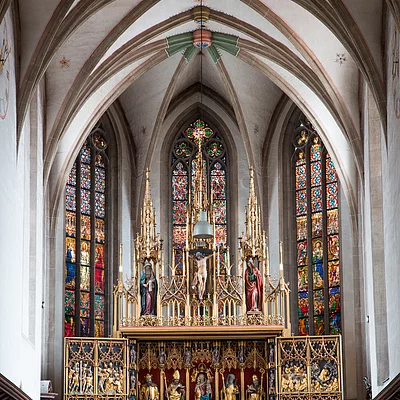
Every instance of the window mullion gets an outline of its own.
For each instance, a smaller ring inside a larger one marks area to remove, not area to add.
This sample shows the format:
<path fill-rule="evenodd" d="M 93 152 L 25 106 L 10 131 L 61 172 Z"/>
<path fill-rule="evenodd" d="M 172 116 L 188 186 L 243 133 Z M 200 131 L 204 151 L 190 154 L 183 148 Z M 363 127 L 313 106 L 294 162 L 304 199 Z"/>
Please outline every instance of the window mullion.
<path fill-rule="evenodd" d="M 80 314 L 81 310 L 80 303 L 81 290 L 80 292 L 81 280 L 81 217 L 81 161 L 78 155 L 76 162 L 76 225 L 76 272 L 75 277 L 76 281 L 75 286 L 75 336 L 81 336 L 80 327 Z"/>
<path fill-rule="evenodd" d="M 95 336 L 95 304 L 94 300 L 95 296 L 95 239 L 94 241 L 95 233 L 95 167 L 96 151 L 93 145 L 90 142 L 89 146 L 91 150 L 92 155 L 90 165 L 90 206 L 90 225 L 91 229 L 90 242 L 90 315 L 90 336 Z"/>
<path fill-rule="evenodd" d="M 306 184 L 307 206 L 307 243 L 308 265 L 308 288 L 309 310 L 308 314 L 309 324 L 309 333 L 310 335 L 314 334 L 314 296 L 313 273 L 312 246 L 312 209 L 311 186 L 311 173 L 310 150 L 310 145 L 308 144 L 305 152 L 306 166 L 306 178 L 307 176 Z"/>
<path fill-rule="evenodd" d="M 322 210 L 323 228 L 322 232 L 323 238 L 323 245 L 324 249 L 323 256 L 324 290 L 324 328 L 325 334 L 329 334 L 329 287 L 328 264 L 328 252 L 327 229 L 327 212 L 326 177 L 326 157 L 327 153 L 324 147 L 322 157 L 322 197 L 323 205 Z"/>

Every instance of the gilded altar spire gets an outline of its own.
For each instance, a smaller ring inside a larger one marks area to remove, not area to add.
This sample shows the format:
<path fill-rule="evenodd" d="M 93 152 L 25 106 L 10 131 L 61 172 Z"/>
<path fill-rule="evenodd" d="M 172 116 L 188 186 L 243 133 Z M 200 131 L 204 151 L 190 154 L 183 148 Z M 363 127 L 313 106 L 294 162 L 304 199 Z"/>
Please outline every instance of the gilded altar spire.
<path fill-rule="evenodd" d="M 149 174 L 150 172 L 148 168 L 146 171 L 145 194 L 141 211 L 141 223 L 140 234 L 138 233 L 136 240 L 136 256 L 138 257 L 138 261 L 152 260 L 155 262 L 160 261 L 160 239 L 159 234 L 156 233 L 156 211 L 153 205 L 151 194 L 151 190 Z"/>
<path fill-rule="evenodd" d="M 245 258 L 249 257 L 256 258 L 254 257 L 264 260 L 266 256 L 266 245 L 265 232 L 261 228 L 261 211 L 255 191 L 254 172 L 253 167 L 250 167 L 250 174 L 249 195 L 246 213 L 246 218 L 245 222 L 246 226 L 246 231 L 241 240 L 241 249 Z"/>

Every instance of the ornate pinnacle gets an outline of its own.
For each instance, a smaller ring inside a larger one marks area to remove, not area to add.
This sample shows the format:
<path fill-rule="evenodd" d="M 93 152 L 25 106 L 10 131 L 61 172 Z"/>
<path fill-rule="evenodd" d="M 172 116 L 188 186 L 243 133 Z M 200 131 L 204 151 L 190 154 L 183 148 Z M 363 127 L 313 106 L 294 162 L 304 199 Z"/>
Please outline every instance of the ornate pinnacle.
<path fill-rule="evenodd" d="M 255 192 L 254 171 L 253 167 L 250 167 L 250 174 L 249 195 L 246 213 L 246 233 L 241 242 L 242 251 L 245 258 L 250 257 L 257 257 L 261 259 L 265 259 L 265 245 L 266 247 L 265 235 L 261 228 L 261 211 L 259 206 L 257 197 Z"/>
<path fill-rule="evenodd" d="M 145 194 L 143 204 L 141 211 L 141 225 L 140 234 L 137 235 L 136 244 L 136 249 L 140 259 L 142 260 L 159 257 L 158 250 L 159 252 L 159 237 L 156 233 L 156 212 L 153 207 L 153 203 L 151 195 L 151 191 L 149 175 L 150 172 L 148 168 L 146 171 Z"/>

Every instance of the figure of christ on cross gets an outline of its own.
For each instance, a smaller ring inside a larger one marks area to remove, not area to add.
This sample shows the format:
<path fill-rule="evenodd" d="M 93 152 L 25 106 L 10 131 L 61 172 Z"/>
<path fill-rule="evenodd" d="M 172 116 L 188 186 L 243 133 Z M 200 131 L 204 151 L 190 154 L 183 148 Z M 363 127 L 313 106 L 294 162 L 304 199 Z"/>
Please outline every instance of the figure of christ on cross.
<path fill-rule="evenodd" d="M 194 257 L 190 256 L 197 264 L 197 271 L 194 276 L 192 284 L 193 289 L 197 288 L 199 299 L 200 301 L 203 300 L 206 288 L 207 276 L 207 260 L 213 255 L 205 256 L 201 252 L 197 252 Z"/>

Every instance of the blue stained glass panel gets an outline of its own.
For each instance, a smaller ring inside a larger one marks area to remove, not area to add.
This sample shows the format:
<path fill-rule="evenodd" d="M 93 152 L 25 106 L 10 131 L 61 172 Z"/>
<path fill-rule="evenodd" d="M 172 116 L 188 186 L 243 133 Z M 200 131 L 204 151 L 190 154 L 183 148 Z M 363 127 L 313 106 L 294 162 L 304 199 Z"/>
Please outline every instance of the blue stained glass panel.
<path fill-rule="evenodd" d="M 70 289 L 74 289 L 76 284 L 76 263 L 70 262 L 67 261 L 65 267 L 65 287 Z"/>
<path fill-rule="evenodd" d="M 67 184 L 70 185 L 75 186 L 76 184 L 76 163 L 74 163 L 69 175 L 68 176 Z"/>
<path fill-rule="evenodd" d="M 89 164 L 81 164 L 81 187 L 85 189 L 90 189 L 91 185 L 91 168 Z"/>
<path fill-rule="evenodd" d="M 76 188 L 72 186 L 67 185 L 66 188 L 66 209 L 69 211 L 76 211 Z"/>
<path fill-rule="evenodd" d="M 322 181 L 322 171 L 321 162 L 315 162 L 311 163 L 311 186 L 317 186 L 321 185 Z"/>
<path fill-rule="evenodd" d="M 304 164 L 296 167 L 296 190 L 302 189 L 306 188 L 306 176 L 307 178 L 306 171 L 306 165 Z"/>
<path fill-rule="evenodd" d="M 105 179 L 105 169 L 97 167 L 95 169 L 95 191 L 103 193 L 105 193 L 105 184 L 106 186 Z"/>
<path fill-rule="evenodd" d="M 337 181 L 337 177 L 336 170 L 334 166 L 334 163 L 331 158 L 327 154 L 326 165 L 326 180 L 328 183 L 331 182 Z"/>
<path fill-rule="evenodd" d="M 91 206 L 90 205 L 90 191 L 83 189 L 81 189 L 81 213 L 83 214 L 90 215 Z"/>
<path fill-rule="evenodd" d="M 330 209 L 337 208 L 338 206 L 338 184 L 336 183 L 332 183 L 327 185 L 327 208 Z"/>
<path fill-rule="evenodd" d="M 96 217 L 103 218 L 105 217 L 105 195 L 102 193 L 95 192 L 95 213 Z"/>
<path fill-rule="evenodd" d="M 322 211 L 322 191 L 321 187 L 315 187 L 311 189 L 311 198 L 312 208 L 312 212 L 317 212 Z"/>
<path fill-rule="evenodd" d="M 307 213 L 307 199 L 306 190 L 300 190 L 296 192 L 296 215 L 303 215 Z"/>
<path fill-rule="evenodd" d="M 86 143 L 85 143 L 82 148 L 80 154 L 80 158 L 82 163 L 85 163 L 90 164 L 91 158 L 91 151 L 90 147 L 88 147 Z"/>

